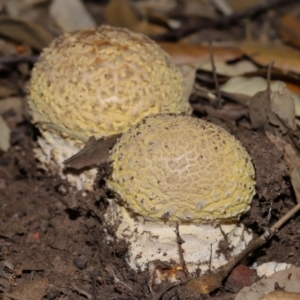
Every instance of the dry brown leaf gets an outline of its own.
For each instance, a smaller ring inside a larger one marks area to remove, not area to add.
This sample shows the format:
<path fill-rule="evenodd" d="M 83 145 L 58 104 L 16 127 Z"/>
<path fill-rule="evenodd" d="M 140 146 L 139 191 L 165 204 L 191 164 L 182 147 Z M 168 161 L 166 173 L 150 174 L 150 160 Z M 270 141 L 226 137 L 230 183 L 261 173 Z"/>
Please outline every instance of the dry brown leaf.
<path fill-rule="evenodd" d="M 240 119 L 242 117 L 248 115 L 249 111 L 247 107 L 238 104 L 226 103 L 219 109 L 217 109 L 212 106 L 206 106 L 206 112 L 210 115 L 221 119 L 228 120 L 232 120 L 236 121 Z"/>
<path fill-rule="evenodd" d="M 28 22 L 17 18 L 14 18 L 2 15 L 0 17 L 0 34 L 10 38 L 11 39 L 18 42 L 27 44 L 36 49 L 41 51 L 45 47 L 49 45 L 52 40 L 54 39 L 54 35 L 53 35 L 38 24 L 32 22 Z"/>
<path fill-rule="evenodd" d="M 217 12 L 212 3 L 212 1 L 202 0 L 185 0 L 184 2 L 183 0 L 184 6 L 183 11 L 182 13 L 187 16 L 196 16 L 200 17 L 213 18 L 217 17 Z"/>
<path fill-rule="evenodd" d="M 284 153 L 285 153 L 284 157 L 287 164 L 289 168 L 290 172 L 291 181 L 296 197 L 297 200 L 300 199 L 300 157 L 299 155 L 291 144 L 285 144 L 284 149 Z"/>
<path fill-rule="evenodd" d="M 47 278 L 43 278 L 41 279 L 27 282 L 21 286 L 16 289 L 13 293 L 11 293 L 12 296 L 18 299 L 19 298 L 29 300 L 39 300 L 43 298 L 43 297 L 46 293 L 48 286 L 48 280 Z"/>
<path fill-rule="evenodd" d="M 68 159 L 63 162 L 68 167 L 76 169 L 80 169 L 96 165 L 100 165 L 100 164 L 108 161 L 109 156 L 109 152 L 116 142 L 120 134 L 118 134 L 107 138 L 103 139 L 96 140 L 95 137 L 91 137 L 87 142 L 83 149 Z"/>
<path fill-rule="evenodd" d="M 177 6 L 178 5 L 177 0 L 169 0 L 165 1 L 157 0 L 145 0 L 143 1 L 136 1 L 135 5 L 140 11 L 145 12 L 149 11 L 156 12 L 160 13 L 164 15 L 170 12 L 175 10 Z"/>
<path fill-rule="evenodd" d="M 278 85 L 278 89 L 273 91 L 271 95 L 270 103 L 270 107 L 273 112 L 278 116 L 287 128 L 293 131 L 297 129 L 296 127 L 295 118 L 295 106 L 294 99 L 292 95 L 283 83 L 282 83 Z"/>
<path fill-rule="evenodd" d="M 111 0 L 105 8 L 104 12 L 104 16 L 108 24 L 113 26 L 124 27 L 137 32 L 143 33 L 147 35 L 154 35 L 163 33 L 167 31 L 167 29 L 159 25 L 151 24 L 141 16 L 135 8 L 126 0 Z"/>
<path fill-rule="evenodd" d="M 289 169 L 290 176 L 293 189 L 296 195 L 296 198 L 299 203 L 300 195 L 300 157 L 293 146 L 285 141 L 280 137 L 270 134 L 272 133 L 266 132 L 266 135 L 269 140 L 275 145 L 278 150 L 284 153 L 284 158 L 287 165 Z"/>
<path fill-rule="evenodd" d="M 219 272 L 214 274 L 209 274 L 198 277 L 193 279 L 185 285 L 188 287 L 188 288 L 201 294 L 208 294 L 213 291 L 220 287 L 221 284 L 224 279 L 225 274 L 223 270 Z"/>
<path fill-rule="evenodd" d="M 285 73 L 281 71 L 278 69 L 272 69 L 272 73 L 271 75 L 272 81 L 277 80 L 279 80 L 283 82 L 287 85 L 288 89 L 296 94 L 300 94 L 300 79 L 298 75 L 293 73 Z M 260 68 L 255 71 L 244 74 L 244 76 L 248 77 L 259 76 L 265 78 L 267 78 L 268 71 L 267 68 Z"/>
<path fill-rule="evenodd" d="M 25 106 L 21 98 L 19 97 L 12 97 L 0 100 L 0 115 L 3 115 L 8 123 L 13 123 L 15 124 L 20 123 L 25 120 L 24 119 L 25 110 Z"/>
<path fill-rule="evenodd" d="M 218 0 L 211 0 L 211 1 L 217 10 L 223 14 L 223 15 L 228 16 L 232 15 L 233 14 L 233 10 L 230 4 L 229 4 L 227 0 L 220 1 Z"/>
<path fill-rule="evenodd" d="M 151 11 L 147 11 L 145 15 L 147 16 L 147 20 L 149 20 L 149 22 L 156 24 L 160 24 L 164 26 L 162 27 L 173 29 L 179 29 L 181 26 L 183 24 L 179 21 L 175 19 L 168 18 L 167 16 L 154 12 L 150 10 Z"/>
<path fill-rule="evenodd" d="M 296 73 L 300 73 L 300 51 L 287 46 L 281 45 L 265 45 L 258 42 L 250 41 L 245 41 L 239 45 L 240 50 L 258 64 L 267 67 L 271 61 L 275 61 L 274 67 L 275 67 L 285 72 L 291 71 Z"/>
<path fill-rule="evenodd" d="M 271 292 L 266 295 L 263 296 L 259 299 L 262 300 L 300 300 L 300 293 L 287 292 L 282 290 L 278 290 Z"/>
<path fill-rule="evenodd" d="M 280 26 L 278 31 L 283 40 L 292 45 L 300 48 L 300 34 L 299 30 L 300 26 L 300 20 L 295 15 L 291 13 L 287 13 L 280 18 Z"/>
<path fill-rule="evenodd" d="M 268 122 L 268 114 L 269 108 L 268 97 L 268 93 L 265 89 L 265 91 L 261 91 L 254 95 L 251 100 L 249 108 L 249 114 L 251 123 L 251 127 L 254 129 L 261 129 L 265 128 L 265 127 Z"/>
<path fill-rule="evenodd" d="M 234 77 L 229 79 L 226 83 L 221 86 L 221 91 L 228 97 L 235 101 L 244 105 L 249 106 L 251 99 L 257 92 L 266 90 L 267 86 L 267 80 L 261 77 L 256 76 L 252 77 L 247 77 L 240 76 Z M 293 98 L 289 104 L 294 103 L 295 114 L 298 118 L 300 115 L 300 97 L 291 90 L 289 84 L 279 81 L 275 80 L 270 83 L 272 91 L 279 91 L 280 96 L 280 91 L 283 87 L 285 85 L 288 89 L 290 91 L 289 95 Z M 278 109 L 281 109 L 281 105 L 283 96 L 279 100 L 279 105 Z"/>
<path fill-rule="evenodd" d="M 300 95 L 300 86 L 298 84 L 294 84 L 289 82 L 285 82 L 286 85 L 289 90 L 294 93 L 298 95 Z"/>
<path fill-rule="evenodd" d="M 248 60 L 240 60 L 237 62 L 233 64 L 228 64 L 224 62 L 216 60 L 215 62 L 215 66 L 216 72 L 218 75 L 230 77 L 235 76 L 243 75 L 243 74 L 257 70 L 257 66 L 252 62 Z M 199 67 L 200 70 L 204 70 L 207 71 L 212 72 L 212 66 L 211 62 L 206 62 L 206 63 L 200 66 Z"/>
<path fill-rule="evenodd" d="M 178 43 L 174 43 L 162 42 L 158 44 L 172 57 L 173 61 L 177 64 L 189 64 L 197 67 L 209 61 L 210 61 L 209 51 L 207 45 L 197 45 Z M 213 47 L 213 54 L 215 61 L 220 61 L 224 62 L 240 58 L 243 54 L 239 49 L 231 47 Z"/>
<path fill-rule="evenodd" d="M 89 13 L 81 0 L 63 0 L 65 1 L 57 0 L 53 0 L 49 8 L 49 13 L 50 15 L 58 26 L 63 32 L 68 32 L 76 30 L 87 27 L 92 27 L 96 26 L 96 23 L 92 17 Z"/>
<path fill-rule="evenodd" d="M 300 279 L 300 268 L 295 267 L 291 267 L 291 268 L 281 271 L 275 273 L 271 276 L 260 280 L 249 287 L 244 287 L 238 294 L 234 300 L 243 300 L 264 299 L 260 297 L 262 297 L 269 293 L 274 291 L 274 287 L 275 283 L 276 283 L 288 293 L 300 293 L 299 277 Z M 292 299 L 294 298 L 267 298 L 265 299 L 279 300 Z"/>
<path fill-rule="evenodd" d="M 17 0 L 11 0 L 9 1 L 5 1 L 4 5 L 5 9 L 8 15 L 15 17 L 20 17 L 25 10 L 29 9 L 33 9 L 34 6 L 40 5 L 45 3 L 49 0 L 21 0 L 23 1 Z"/>
<path fill-rule="evenodd" d="M 5 151 L 6 151 L 9 149 L 10 145 L 10 129 L 5 121 L 0 114 L 0 133 L 1 131 L 0 138 L 0 150 Z"/>
<path fill-rule="evenodd" d="M 11 96 L 16 95 L 18 94 L 18 90 L 16 84 L 14 84 L 10 81 L 6 79 L 0 79 L 0 98 L 6 98 Z"/>
<path fill-rule="evenodd" d="M 188 99 L 192 93 L 195 81 L 197 69 L 189 65 L 178 65 L 178 67 L 182 74 L 184 79 L 185 94 L 185 98 Z"/>
<path fill-rule="evenodd" d="M 277 86 L 277 90 L 270 89 L 270 95 L 268 89 L 262 92 L 258 92 L 251 100 L 249 110 L 250 119 L 252 128 L 257 129 L 263 129 L 277 136 L 279 136 L 290 141 L 289 137 L 295 134 L 296 127 L 295 120 L 295 105 L 294 98 L 284 84 L 280 84 Z M 289 135 L 285 135 L 289 132 Z"/>
<path fill-rule="evenodd" d="M 263 1 L 259 0 L 243 0 L 245 1 L 237 0 L 228 0 L 228 1 L 234 10 L 234 11 L 238 11 L 246 9 L 250 9 L 249 8 L 259 4 Z"/>

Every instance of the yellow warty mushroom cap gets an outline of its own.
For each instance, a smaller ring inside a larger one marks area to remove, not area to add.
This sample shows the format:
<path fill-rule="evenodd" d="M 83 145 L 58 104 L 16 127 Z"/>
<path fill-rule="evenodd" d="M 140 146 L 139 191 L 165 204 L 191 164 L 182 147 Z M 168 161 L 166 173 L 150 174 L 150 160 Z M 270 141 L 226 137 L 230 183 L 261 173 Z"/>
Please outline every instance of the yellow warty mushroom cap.
<path fill-rule="evenodd" d="M 255 191 L 254 170 L 250 156 L 235 137 L 217 125 L 198 119 L 186 116 L 165 114 L 147 117 L 124 133 L 113 149 L 110 157 L 113 167 L 112 176 L 107 181 L 110 188 L 120 195 L 127 207 L 132 211 L 150 220 L 159 221 L 199 222 L 208 221 L 221 222 L 235 219 L 248 210 Z"/>
<path fill-rule="evenodd" d="M 184 96 L 183 78 L 180 72 L 172 63 L 169 57 L 156 43 L 145 36 L 125 29 L 108 26 L 77 31 L 72 33 L 67 33 L 53 41 L 51 45 L 43 51 L 32 72 L 31 85 L 28 101 L 34 122 L 43 130 L 53 130 L 64 136 L 83 141 L 94 135 L 97 138 L 122 132 L 148 115 L 166 112 L 190 112 L 191 108 Z"/>

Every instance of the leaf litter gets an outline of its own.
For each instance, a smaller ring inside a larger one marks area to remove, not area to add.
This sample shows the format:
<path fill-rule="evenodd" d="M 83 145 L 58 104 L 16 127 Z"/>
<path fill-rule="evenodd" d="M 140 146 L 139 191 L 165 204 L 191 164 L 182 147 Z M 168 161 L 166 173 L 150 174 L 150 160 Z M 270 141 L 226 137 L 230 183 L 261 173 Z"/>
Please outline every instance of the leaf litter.
<path fill-rule="evenodd" d="M 105 198 L 109 192 L 100 177 L 95 194 L 87 195 L 70 193 L 66 182 L 39 169 L 32 155 L 32 149 L 37 133 L 28 122 L 28 118 L 22 106 L 12 104 L 9 113 L 0 110 L 3 119 L 11 132 L 8 150 L 0 155 L 0 200 L 0 215 L 2 222 L 0 229 L 0 266 L 5 272 L 0 274 L 0 289 L 9 300 L 15 296 L 31 299 L 30 292 L 39 300 L 46 294 L 47 299 L 95 299 L 107 297 L 127 299 L 196 299 L 198 291 L 203 294 L 214 293 L 203 297 L 224 298 L 226 294 L 221 284 L 243 256 L 260 264 L 266 260 L 283 260 L 295 264 L 299 259 L 297 252 L 297 229 L 298 217 L 292 218 L 299 208 L 297 202 L 300 198 L 299 183 L 300 178 L 299 143 L 299 131 L 297 125 L 297 107 L 296 94 L 291 94 L 284 83 L 275 86 L 269 81 L 259 92 L 253 88 L 243 100 L 237 91 L 224 91 L 218 87 L 225 82 L 229 84 L 233 76 L 257 76 L 273 60 L 286 79 L 299 83 L 297 51 L 275 44 L 267 47 L 257 41 L 254 47 L 246 41 L 240 43 L 235 36 L 236 48 L 212 45 L 212 50 L 206 50 L 210 41 L 199 41 L 198 45 L 169 44 L 169 53 L 185 75 L 187 89 L 193 91 L 191 101 L 196 115 L 219 124 L 237 136 L 252 156 L 257 173 L 257 194 L 253 201 L 252 210 L 241 220 L 258 235 L 244 253 L 231 259 L 229 264 L 208 274 L 177 285 L 156 287 L 152 293 L 149 289 L 149 276 L 147 272 L 135 274 L 125 263 L 126 243 L 111 241 L 107 244 L 103 243 L 103 230 L 111 230 L 104 225 L 102 215 L 106 206 Z M 185 1 L 185 10 L 179 10 L 175 2 L 170 6 L 154 5 L 157 11 L 144 10 L 134 2 L 122 1 L 134 19 L 122 21 L 114 9 L 110 13 L 105 4 L 98 6 L 107 20 L 114 16 L 116 22 L 134 22 L 131 29 L 151 35 L 159 33 L 174 35 L 191 30 L 195 18 L 182 12 L 192 11 L 193 1 Z M 8 36 L 17 45 L 23 43 L 32 47 L 34 51 L 42 49 L 58 34 L 66 30 L 58 27 L 43 27 L 5 14 L 0 32 Z M 97 164 L 100 172 L 117 137 L 96 141 L 92 137 L 82 151 L 67 161 L 68 167 L 79 168 Z M 218 14 L 210 14 L 210 22 L 201 18 L 202 25 L 193 26 L 199 31 L 205 22 L 209 27 L 246 16 L 252 16 L 253 12 L 269 9 L 258 1 L 257 6 L 250 2 L 239 10 L 235 11 L 234 3 L 228 2 L 233 8 L 231 15 L 218 20 Z M 16 287 L 9 286 L 9 272 L 2 259 L 3 255 L 25 264 L 34 262 L 44 267 L 20 273 L 15 279 Z M 1 76 L 7 80 L 9 74 L 15 74 L 24 86 L 26 79 L 20 68 L 21 61 L 18 52 L 13 59 L 4 56 L 6 72 Z M 8 97 L 19 96 L 18 101 L 24 102 L 24 95 L 18 90 L 3 94 L 2 107 L 11 101 Z M 291 290 L 273 292 L 267 299 L 276 299 L 280 293 L 291 293 Z M 32 61 L 30 54 L 24 64 L 31 67 Z M 33 291 L 40 281 L 41 290 L 35 295 Z M 279 71 L 270 69 L 271 75 Z M 171 24 L 177 24 L 178 28 L 172 28 Z M 247 55 L 241 59 L 241 52 Z M 260 289 L 264 294 L 270 291 Z M 284 294 L 292 298 L 296 295 Z M 94 20 L 98 25 L 101 20 Z M 256 249 L 263 249 L 261 254 Z M 84 7 L 82 14 L 87 13 Z M 189 293 L 187 288 L 194 290 Z M 278 284 L 283 289 L 284 284 Z M 13 118 L 14 111 L 17 117 Z"/>

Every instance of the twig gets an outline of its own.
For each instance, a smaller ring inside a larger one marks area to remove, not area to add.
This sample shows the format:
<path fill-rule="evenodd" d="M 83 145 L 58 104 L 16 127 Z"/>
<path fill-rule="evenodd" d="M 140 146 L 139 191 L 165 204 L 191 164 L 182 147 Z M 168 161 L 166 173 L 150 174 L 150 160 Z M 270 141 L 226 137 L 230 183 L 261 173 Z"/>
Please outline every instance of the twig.
<path fill-rule="evenodd" d="M 159 35 L 154 35 L 150 37 L 157 41 L 162 41 L 171 40 L 176 41 L 188 35 L 196 32 L 203 29 L 228 26 L 234 22 L 247 17 L 251 17 L 274 7 L 289 3 L 296 2 L 296 0 L 271 0 L 266 2 L 262 2 L 257 5 L 241 11 L 235 13 L 229 16 L 222 17 L 217 19 L 206 21 L 201 20 L 192 25 L 184 27 L 178 28 L 180 29 L 170 31 L 166 33 Z"/>
<path fill-rule="evenodd" d="M 32 63 L 32 64 L 36 62 L 38 60 L 38 56 L 36 55 L 27 55 L 25 56 L 10 57 L 2 56 L 0 58 L 0 64 L 16 64 L 25 62 Z"/>
<path fill-rule="evenodd" d="M 210 40 L 209 45 L 209 52 L 212 69 L 214 82 L 215 83 L 215 87 L 217 95 L 217 101 L 215 103 L 215 108 L 221 108 L 222 104 L 221 94 L 220 90 L 217 76 L 216 67 L 214 61 L 212 46 L 212 42 Z"/>
<path fill-rule="evenodd" d="M 272 69 L 275 62 L 273 61 L 271 61 L 268 66 L 267 77 L 267 95 L 268 103 L 270 106 L 271 96 L 271 81 Z"/>
<path fill-rule="evenodd" d="M 181 246 L 184 242 L 180 235 L 179 229 L 179 225 L 177 221 L 176 223 L 176 229 L 175 231 L 177 239 L 178 251 L 180 260 L 180 264 L 182 265 L 183 270 L 185 273 L 188 278 L 189 276 L 189 274 L 184 257 L 183 252 L 182 246 Z"/>

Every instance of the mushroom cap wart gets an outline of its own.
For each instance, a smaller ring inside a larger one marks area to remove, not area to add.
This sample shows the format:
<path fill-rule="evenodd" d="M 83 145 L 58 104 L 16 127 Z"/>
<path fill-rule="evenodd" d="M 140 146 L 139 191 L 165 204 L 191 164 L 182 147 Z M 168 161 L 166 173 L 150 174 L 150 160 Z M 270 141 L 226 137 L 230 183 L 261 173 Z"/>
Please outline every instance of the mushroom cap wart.
<path fill-rule="evenodd" d="M 63 136 L 84 142 L 91 136 L 98 138 L 108 136 L 122 132 L 148 115 L 167 112 L 191 112 L 191 108 L 185 96 L 182 76 L 169 57 L 156 43 L 144 35 L 132 32 L 126 29 L 107 26 L 96 28 L 86 29 L 64 34 L 53 41 L 51 45 L 43 51 L 32 72 L 31 83 L 28 102 L 34 122 L 43 130 L 52 130 Z"/>
<path fill-rule="evenodd" d="M 237 219 L 248 210 L 255 192 L 254 168 L 249 155 L 237 139 L 222 128 L 218 126 L 203 120 L 181 115 L 162 114 L 154 116 L 147 117 L 124 133 L 113 149 L 110 158 L 113 168 L 113 173 L 107 181 L 109 187 L 120 195 L 126 207 L 131 211 L 142 216 L 147 220 L 187 223 L 212 222 L 224 222 Z"/>

